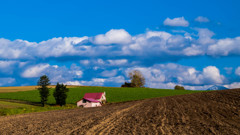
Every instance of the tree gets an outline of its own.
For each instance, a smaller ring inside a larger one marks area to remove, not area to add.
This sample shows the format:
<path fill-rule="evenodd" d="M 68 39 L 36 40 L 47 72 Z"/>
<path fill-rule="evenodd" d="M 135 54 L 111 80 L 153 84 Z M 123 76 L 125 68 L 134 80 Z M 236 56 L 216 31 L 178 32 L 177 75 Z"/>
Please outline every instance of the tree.
<path fill-rule="evenodd" d="M 120 86 L 122 87 L 133 87 L 132 83 L 125 82 L 125 83 Z"/>
<path fill-rule="evenodd" d="M 48 77 L 49 76 L 44 75 L 42 76 L 41 76 L 38 82 L 38 86 L 41 86 L 38 88 L 40 95 L 41 99 L 41 103 L 43 107 L 44 107 L 44 106 L 48 99 L 49 93 L 49 89 L 50 88 L 46 87 L 50 85 L 50 81 Z"/>
<path fill-rule="evenodd" d="M 129 73 L 129 74 L 131 81 L 132 87 L 144 87 L 145 83 L 145 79 L 141 72 L 137 70 L 135 70 Z"/>
<path fill-rule="evenodd" d="M 66 102 L 67 94 L 66 94 L 69 90 L 66 85 L 57 83 L 55 90 L 53 95 L 54 95 L 56 102 L 56 104 L 62 106 L 66 104 Z"/>
<path fill-rule="evenodd" d="M 177 85 L 173 88 L 176 90 L 184 90 L 186 89 L 182 86 Z"/>

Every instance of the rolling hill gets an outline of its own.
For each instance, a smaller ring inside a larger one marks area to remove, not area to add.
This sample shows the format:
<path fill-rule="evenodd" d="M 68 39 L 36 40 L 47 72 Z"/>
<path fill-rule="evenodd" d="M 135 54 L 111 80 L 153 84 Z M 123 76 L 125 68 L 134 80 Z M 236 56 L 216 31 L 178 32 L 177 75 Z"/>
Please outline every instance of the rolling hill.
<path fill-rule="evenodd" d="M 194 134 L 198 135 L 207 134 L 227 134 L 236 135 L 240 134 L 240 111 L 240 89 L 234 89 L 232 90 L 228 90 L 204 92 L 198 93 L 166 97 L 147 99 L 143 100 L 109 104 L 99 108 L 87 108 L 89 109 L 80 108 L 68 110 L 53 111 L 1 117 L 0 122 L 0 132 L 3 134 L 97 134 L 95 133 L 104 134 Z"/>

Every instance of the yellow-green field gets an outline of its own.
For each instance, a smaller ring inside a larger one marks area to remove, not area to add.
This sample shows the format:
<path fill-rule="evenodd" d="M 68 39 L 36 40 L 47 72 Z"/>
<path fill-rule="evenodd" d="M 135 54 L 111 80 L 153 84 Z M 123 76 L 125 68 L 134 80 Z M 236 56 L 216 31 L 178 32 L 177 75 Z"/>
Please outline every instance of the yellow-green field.
<path fill-rule="evenodd" d="M 15 108 L 28 107 L 34 107 L 36 106 L 26 104 L 18 103 L 13 102 L 3 101 L 0 100 L 0 108 Z"/>
<path fill-rule="evenodd" d="M 0 87 L 0 93 L 16 92 L 23 91 L 29 91 L 34 90 L 39 86 L 18 86 L 14 87 Z M 71 88 L 75 87 L 77 86 L 68 86 L 66 87 Z M 55 87 L 53 84 L 52 86 L 48 86 L 51 88 L 55 88 Z"/>

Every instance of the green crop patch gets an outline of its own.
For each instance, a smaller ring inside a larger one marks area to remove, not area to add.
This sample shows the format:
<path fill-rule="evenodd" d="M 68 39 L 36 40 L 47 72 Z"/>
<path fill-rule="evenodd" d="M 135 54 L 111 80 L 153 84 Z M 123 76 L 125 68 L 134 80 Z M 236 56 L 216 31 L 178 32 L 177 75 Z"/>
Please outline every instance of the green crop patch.
<path fill-rule="evenodd" d="M 73 88 L 69 88 L 69 90 L 67 100 L 67 104 L 76 104 L 76 102 L 80 100 L 84 95 L 86 93 L 102 92 L 106 92 L 107 101 L 108 103 L 119 102 L 129 101 L 145 99 L 150 98 L 161 97 L 179 95 L 189 94 L 193 93 L 202 92 L 202 91 L 181 90 L 171 90 L 163 89 L 143 88 L 123 88 L 103 87 L 77 87 Z M 10 93 L 0 93 L 0 99 L 8 99 L 21 100 L 30 102 L 39 103 L 40 101 L 40 96 L 38 90 L 35 90 L 31 91 L 14 92 Z M 55 100 L 53 96 L 53 89 L 50 90 L 50 95 L 48 99 L 48 104 L 55 104 Z"/>
<path fill-rule="evenodd" d="M 62 107 L 58 106 L 52 106 L 48 105 L 44 107 L 37 106 L 25 104 L 23 103 L 17 103 L 5 101 L 0 101 L 0 116 L 12 115 L 17 114 L 27 113 L 36 112 L 41 112 L 45 111 L 56 110 L 69 109 L 76 108 L 76 106 L 74 105 L 69 104 L 65 106 Z"/>
<path fill-rule="evenodd" d="M 33 107 L 35 106 L 24 104 L 17 103 L 2 101 L 0 101 L 0 108 L 19 108 L 23 107 L 21 108 L 28 107 Z"/>
<path fill-rule="evenodd" d="M 38 90 L 26 91 L 13 92 L 5 93 L 0 93 L 0 106 L 0 116 L 3 115 L 9 115 L 25 113 L 38 112 L 53 110 L 57 110 L 66 109 L 76 108 L 76 102 L 80 100 L 84 95 L 85 93 L 106 92 L 107 102 L 110 103 L 130 101 L 136 100 L 140 100 L 150 98 L 170 96 L 179 95 L 189 94 L 193 93 L 202 92 L 202 91 L 180 90 L 155 89 L 151 88 L 128 88 L 106 87 L 71 87 L 69 89 L 67 100 L 67 105 L 62 107 L 58 106 L 55 106 L 55 100 L 53 96 L 53 94 L 54 88 L 50 89 L 50 95 L 48 99 L 48 105 L 44 107 L 40 107 L 40 97 L 39 92 Z M 15 100 L 23 102 L 24 103 L 19 103 L 7 102 L 7 100 Z M 32 103 L 36 105 L 23 104 L 26 103 Z"/>

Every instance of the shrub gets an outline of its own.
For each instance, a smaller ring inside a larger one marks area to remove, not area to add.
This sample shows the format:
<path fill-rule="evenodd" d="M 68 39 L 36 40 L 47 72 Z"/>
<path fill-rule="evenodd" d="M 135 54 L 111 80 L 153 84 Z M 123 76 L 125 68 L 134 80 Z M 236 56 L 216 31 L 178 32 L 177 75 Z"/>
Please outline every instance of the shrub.
<path fill-rule="evenodd" d="M 122 87 L 133 87 L 132 83 L 125 82 L 125 83 L 120 86 Z"/>
<path fill-rule="evenodd" d="M 176 90 L 184 90 L 186 89 L 182 86 L 177 85 L 173 88 Z"/>

